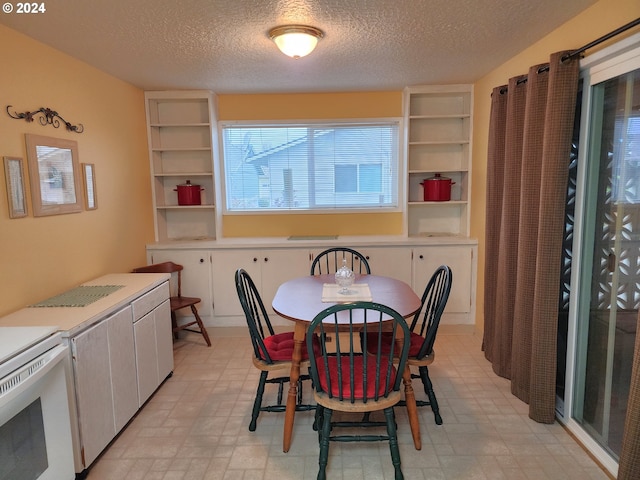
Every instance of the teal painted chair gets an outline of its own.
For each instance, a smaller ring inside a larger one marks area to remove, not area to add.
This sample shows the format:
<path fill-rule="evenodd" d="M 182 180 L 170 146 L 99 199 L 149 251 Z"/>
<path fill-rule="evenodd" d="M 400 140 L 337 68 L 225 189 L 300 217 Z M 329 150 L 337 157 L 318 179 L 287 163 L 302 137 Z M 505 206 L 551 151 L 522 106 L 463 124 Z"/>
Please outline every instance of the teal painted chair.
<path fill-rule="evenodd" d="M 426 286 L 421 299 L 421 309 L 415 314 L 411 323 L 410 348 L 407 362 L 409 366 L 418 368 L 418 374 L 412 373 L 411 377 L 421 379 L 428 401 L 422 400 L 416 400 L 417 406 L 431 406 L 436 424 L 440 425 L 443 423 L 433 385 L 429 375 L 428 366 L 434 362 L 435 358 L 434 346 L 440 321 L 451 291 L 453 276 L 450 266 L 442 265 L 435 270 Z M 379 346 L 369 341 L 365 351 L 375 355 L 380 347 L 385 352 L 389 352 L 393 343 L 388 335 L 386 339 Z"/>
<path fill-rule="evenodd" d="M 356 302 L 347 304 L 337 304 L 319 313 L 310 324 L 306 337 L 314 395 L 317 404 L 315 422 L 317 426 L 320 446 L 318 480 L 325 480 L 329 454 L 329 442 L 388 441 L 396 480 L 403 480 L 394 411 L 393 407 L 401 401 L 400 387 L 409 349 L 409 329 L 401 315 L 389 307 L 371 302 Z M 362 354 L 360 332 L 363 332 L 362 343 L 365 353 L 370 341 L 379 345 L 387 339 L 395 341 L 402 331 L 402 346 L 396 360 L 390 348 L 386 353 L 380 348 L 377 354 Z M 377 422 L 360 420 L 332 421 L 334 412 L 347 412 L 347 416 L 353 414 L 361 418 L 363 413 L 367 413 L 383 411 L 385 420 Z M 342 427 L 387 428 L 377 434 L 334 435 L 334 430 Z M 313 342 L 319 342 L 319 348 L 313 348 Z"/>
<path fill-rule="evenodd" d="M 238 297 L 244 312 L 254 352 L 253 363 L 256 368 L 260 370 L 260 377 L 252 411 L 252 416 L 249 427 L 249 431 L 255 431 L 260 412 L 284 412 L 286 407 L 282 402 L 284 383 L 289 382 L 289 373 L 291 369 L 292 357 L 294 343 L 293 338 L 293 332 L 275 333 L 262 300 L 253 280 L 244 269 L 238 269 L 235 274 L 235 281 Z M 277 403 L 269 405 L 262 405 L 266 383 L 278 384 Z M 302 380 L 309 380 L 310 375 L 301 375 L 299 379 L 296 411 L 306 411 L 315 409 L 315 405 L 302 404 Z M 305 347 L 302 353 L 301 367 L 308 365 L 308 355 Z M 269 373 L 283 373 L 276 377 L 269 378 Z"/>
<path fill-rule="evenodd" d="M 370 274 L 371 272 L 369 264 L 365 256 L 359 252 L 353 249 L 345 247 L 334 247 L 323 251 L 316 256 L 311 264 L 310 275 L 333 274 L 343 265 L 343 259 L 346 259 L 347 266 L 355 273 L 365 274 Z"/>

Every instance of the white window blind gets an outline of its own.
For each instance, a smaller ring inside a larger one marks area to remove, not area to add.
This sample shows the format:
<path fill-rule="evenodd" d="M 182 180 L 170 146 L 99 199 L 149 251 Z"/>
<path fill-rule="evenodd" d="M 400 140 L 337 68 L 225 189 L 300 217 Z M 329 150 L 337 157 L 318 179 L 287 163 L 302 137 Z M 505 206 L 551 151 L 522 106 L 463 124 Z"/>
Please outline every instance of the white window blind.
<path fill-rule="evenodd" d="M 399 131 L 399 120 L 391 119 L 377 122 L 268 125 L 242 124 L 221 125 L 225 189 L 226 212 L 314 210 L 398 209 Z"/>

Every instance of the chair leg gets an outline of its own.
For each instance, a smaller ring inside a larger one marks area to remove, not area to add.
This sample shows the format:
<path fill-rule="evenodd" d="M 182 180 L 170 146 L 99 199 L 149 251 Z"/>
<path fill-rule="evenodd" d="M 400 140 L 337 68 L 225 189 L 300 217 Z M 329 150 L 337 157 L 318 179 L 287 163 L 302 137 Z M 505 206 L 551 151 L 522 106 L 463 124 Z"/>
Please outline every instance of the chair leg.
<path fill-rule="evenodd" d="M 331 425 L 332 410 L 328 408 L 323 408 L 323 414 L 322 412 L 323 419 L 320 436 L 319 472 L 318 473 L 317 480 L 326 480 L 326 468 L 328 461 L 329 445 L 330 441 Z"/>
<path fill-rule="evenodd" d="M 206 330 L 195 306 L 191 305 L 191 309 L 201 333 L 203 336 L 207 344 L 207 346 L 211 346 L 211 342 L 209 338 L 208 334 Z"/>
<path fill-rule="evenodd" d="M 171 315 L 172 329 L 173 335 L 176 340 L 180 337 L 178 335 L 177 320 L 175 311 L 171 311 Z"/>
<path fill-rule="evenodd" d="M 253 408 L 251 421 L 249 427 L 249 431 L 255 431 L 258 417 L 259 416 L 266 382 L 268 374 L 268 371 L 261 371 L 255 399 Z"/>
<path fill-rule="evenodd" d="M 318 442 L 322 441 L 321 440 L 321 429 L 323 424 L 324 412 L 324 407 L 317 403 L 314 416 L 313 430 L 318 432 Z"/>
<path fill-rule="evenodd" d="M 427 394 L 435 419 L 435 423 L 438 425 L 442 425 L 443 421 L 441 416 L 439 412 L 439 407 L 434 390 L 433 391 L 433 386 L 428 373 L 428 367 L 422 365 L 419 369 L 420 375 L 424 388 L 426 394 Z"/>
<path fill-rule="evenodd" d="M 302 404 L 303 396 L 303 383 L 302 378 L 298 378 L 297 391 L 297 404 L 300 405 Z"/>
<path fill-rule="evenodd" d="M 395 472 L 395 480 L 405 480 L 401 468 L 401 463 L 398 443 L 396 425 L 393 407 L 384 408 L 385 419 L 386 418 L 387 431 L 389 439 L 389 445 Z"/>

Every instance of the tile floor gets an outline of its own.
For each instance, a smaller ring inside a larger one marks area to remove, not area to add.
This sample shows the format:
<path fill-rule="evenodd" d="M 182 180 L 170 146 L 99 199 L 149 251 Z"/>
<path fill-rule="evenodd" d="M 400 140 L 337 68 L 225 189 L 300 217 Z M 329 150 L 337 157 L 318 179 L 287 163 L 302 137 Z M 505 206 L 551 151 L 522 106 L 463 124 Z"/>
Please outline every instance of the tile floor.
<path fill-rule="evenodd" d="M 312 429 L 313 412 L 296 413 L 293 444 L 288 454 L 282 452 L 283 413 L 261 413 L 256 432 L 249 432 L 248 427 L 258 374 L 251 361 L 251 349 L 248 337 L 220 329 L 209 329 L 213 347 L 207 348 L 201 336 L 192 334 L 174 343 L 175 366 L 174 375 L 165 382 L 142 410 L 88 471 L 88 480 L 303 480 L 316 478 L 318 457 L 317 435 Z M 414 449 L 404 409 L 396 408 L 403 474 L 407 480 L 602 479 L 609 478 L 559 424 L 548 425 L 538 424 L 527 418 L 528 407 L 510 394 L 508 381 L 496 376 L 481 352 L 481 339 L 474 335 L 448 334 L 442 330 L 436 343 L 437 359 L 430 369 L 444 422 L 442 426 L 435 425 L 430 407 L 420 407 L 422 451 Z M 378 480 L 394 478 L 387 442 L 370 443 L 331 443 L 327 476 L 329 480 Z M 275 386 L 267 386 L 266 398 L 275 401 Z M 418 379 L 413 382 L 419 399 L 425 397 Z M 306 383 L 305 397 L 311 398 L 311 390 Z"/>

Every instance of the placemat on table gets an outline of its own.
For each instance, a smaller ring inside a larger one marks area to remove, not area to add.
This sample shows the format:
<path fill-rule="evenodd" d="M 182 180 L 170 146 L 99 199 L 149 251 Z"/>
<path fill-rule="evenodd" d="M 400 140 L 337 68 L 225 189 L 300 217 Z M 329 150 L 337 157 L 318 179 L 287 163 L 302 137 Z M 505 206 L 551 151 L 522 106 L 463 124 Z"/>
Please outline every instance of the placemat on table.
<path fill-rule="evenodd" d="M 341 288 L 338 284 L 323 283 L 322 301 L 327 303 L 363 301 L 372 301 L 372 296 L 368 284 L 354 284 L 348 288 L 347 293 L 339 293 Z"/>

